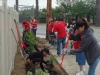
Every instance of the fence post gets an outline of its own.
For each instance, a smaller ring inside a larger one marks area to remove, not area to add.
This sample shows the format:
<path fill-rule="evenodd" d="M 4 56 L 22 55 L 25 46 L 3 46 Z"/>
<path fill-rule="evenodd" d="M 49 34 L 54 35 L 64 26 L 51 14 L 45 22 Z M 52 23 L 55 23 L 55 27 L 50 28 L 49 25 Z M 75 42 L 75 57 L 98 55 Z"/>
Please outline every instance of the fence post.
<path fill-rule="evenodd" d="M 8 61 L 7 63 L 8 57 L 7 59 L 8 56 L 7 43 L 6 28 L 8 27 L 4 26 L 7 24 L 7 19 L 6 21 L 7 17 L 7 1 L 6 0 L 2 0 L 2 11 L 3 13 L 1 15 L 1 23 L 2 21 L 1 28 L 2 26 L 1 32 L 1 36 L 2 34 L 1 39 L 1 54 L 2 52 L 1 57 L 1 62 L 2 66 L 1 64 L 1 70 L 2 72 L 0 74 L 3 75 L 8 75 Z"/>
<path fill-rule="evenodd" d="M 11 31 L 11 27 L 13 29 L 16 36 L 17 37 L 16 27 L 15 27 L 14 23 L 14 19 L 16 19 L 19 23 L 18 18 L 18 13 L 14 10 L 12 9 L 14 8 L 7 8 L 7 0 L 2 0 L 2 5 L 0 7 L 0 75 L 11 75 L 12 68 L 13 70 L 14 68 L 14 58 L 17 51 L 17 44 L 15 40 Z M 18 38 L 17 39 L 18 41 Z"/>

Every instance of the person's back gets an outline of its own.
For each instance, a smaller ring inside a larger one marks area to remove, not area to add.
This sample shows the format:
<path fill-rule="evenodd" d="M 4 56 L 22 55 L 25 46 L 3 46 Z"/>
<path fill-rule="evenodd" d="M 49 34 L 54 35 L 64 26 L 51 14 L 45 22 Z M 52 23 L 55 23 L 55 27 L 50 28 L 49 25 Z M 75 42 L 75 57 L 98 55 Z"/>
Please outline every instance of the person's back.
<path fill-rule="evenodd" d="M 33 60 L 36 58 L 42 58 L 43 60 L 43 53 L 40 51 L 36 52 L 32 52 L 34 53 L 30 54 L 28 58 L 31 60 Z M 34 62 L 35 61 L 33 61 L 33 62 Z"/>
<path fill-rule="evenodd" d="M 27 20 L 23 20 L 22 25 L 24 28 L 24 30 L 26 30 L 30 31 L 30 24 Z"/>
<path fill-rule="evenodd" d="M 66 36 L 67 35 L 66 30 L 66 24 L 63 20 L 63 17 L 59 17 L 58 19 L 59 20 L 55 22 L 54 25 L 54 32 L 57 38 L 57 54 L 54 55 L 56 56 L 60 56 L 61 54 L 61 43 L 62 45 L 62 50 L 65 46 Z"/>
<path fill-rule="evenodd" d="M 65 26 L 66 26 L 64 22 L 62 21 L 57 21 L 54 25 L 54 31 L 57 32 L 58 32 L 57 38 L 62 38 L 66 36 L 67 35 L 66 32 Z"/>

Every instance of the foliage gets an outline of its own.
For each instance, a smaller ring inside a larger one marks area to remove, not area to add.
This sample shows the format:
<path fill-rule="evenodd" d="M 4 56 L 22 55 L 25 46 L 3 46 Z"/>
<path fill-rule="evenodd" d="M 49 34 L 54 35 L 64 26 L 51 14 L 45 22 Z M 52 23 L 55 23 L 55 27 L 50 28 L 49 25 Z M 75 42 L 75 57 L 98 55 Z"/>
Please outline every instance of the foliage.
<path fill-rule="evenodd" d="M 78 1 L 80 2 L 76 2 L 71 8 L 71 11 L 72 15 L 76 15 L 76 14 L 82 17 L 87 15 L 91 16 L 95 15 L 95 6 L 93 2 L 94 2 L 96 1 L 89 2 L 91 3 L 87 3 L 84 1 Z"/>
<path fill-rule="evenodd" d="M 80 16 L 85 16 L 86 15 L 88 11 L 88 7 L 86 3 L 82 1 L 78 2 L 77 2 L 71 7 L 71 11 L 72 15 L 74 15 L 78 14 Z"/>
<path fill-rule="evenodd" d="M 50 63 L 53 64 L 55 60 L 56 59 L 52 56 L 50 56 Z"/>
<path fill-rule="evenodd" d="M 28 53 L 33 52 L 34 48 L 35 43 L 36 45 L 35 36 L 32 32 L 29 31 L 24 33 L 24 37 L 21 39 L 25 40 L 25 43 L 29 46 L 24 50 L 27 51 Z"/>
<path fill-rule="evenodd" d="M 47 70 L 43 71 L 39 68 L 40 69 L 36 69 L 36 75 L 50 75 L 48 71 Z"/>
<path fill-rule="evenodd" d="M 57 0 L 58 1 L 58 4 L 59 6 L 63 6 L 65 8 L 66 8 L 65 11 L 64 11 L 65 13 L 70 13 L 74 16 L 78 15 L 81 18 L 81 17 L 95 17 L 96 14 L 96 0 L 80 0 L 80 1 L 75 1 L 73 2 L 73 1 L 72 2 L 67 0 Z M 67 3 L 67 2 L 69 2 Z M 69 4 L 68 4 L 69 3 Z"/>
<path fill-rule="evenodd" d="M 31 47 L 32 46 L 36 44 L 36 43 L 34 39 L 35 39 L 35 35 L 31 32 L 26 32 L 25 36 L 27 39 Z"/>
<path fill-rule="evenodd" d="M 41 9 L 39 13 L 40 13 L 39 16 L 41 18 L 46 18 L 46 14 L 47 10 L 44 8 L 42 9 Z"/>
<path fill-rule="evenodd" d="M 28 75 L 32 75 L 32 72 L 28 71 L 27 74 Z"/>

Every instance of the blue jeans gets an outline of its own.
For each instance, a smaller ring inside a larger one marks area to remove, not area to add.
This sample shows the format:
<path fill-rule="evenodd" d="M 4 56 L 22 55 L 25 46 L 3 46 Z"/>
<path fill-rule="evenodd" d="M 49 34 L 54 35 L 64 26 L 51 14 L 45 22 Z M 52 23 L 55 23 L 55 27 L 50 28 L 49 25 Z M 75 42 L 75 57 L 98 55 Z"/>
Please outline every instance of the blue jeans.
<path fill-rule="evenodd" d="M 89 68 L 88 75 L 95 75 L 95 70 L 100 60 L 100 55 L 90 67 L 89 65 Z"/>
<path fill-rule="evenodd" d="M 62 48 L 64 48 L 66 39 L 66 37 L 62 38 L 57 38 L 57 55 L 61 55 L 61 49 L 60 51 L 61 47 L 61 43 L 62 44 Z"/>
<path fill-rule="evenodd" d="M 33 33 L 35 36 L 36 38 L 36 33 L 37 29 L 31 29 Z"/>

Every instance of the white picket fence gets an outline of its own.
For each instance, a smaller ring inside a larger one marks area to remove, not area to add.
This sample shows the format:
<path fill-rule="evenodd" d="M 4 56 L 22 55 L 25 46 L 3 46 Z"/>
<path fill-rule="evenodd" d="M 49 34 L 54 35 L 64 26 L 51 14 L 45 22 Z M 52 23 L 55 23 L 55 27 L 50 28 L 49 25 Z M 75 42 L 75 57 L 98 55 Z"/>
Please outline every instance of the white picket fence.
<path fill-rule="evenodd" d="M 14 58 L 17 51 L 17 44 L 13 35 L 11 29 L 13 29 L 15 36 L 18 42 L 17 30 L 16 32 L 16 26 L 14 24 L 14 20 L 15 18 L 18 23 L 19 21 L 19 14 L 12 8 L 7 6 L 7 0 L 2 0 L 2 2 L 0 4 L 0 75 L 11 75 L 11 72 L 14 68 Z"/>

